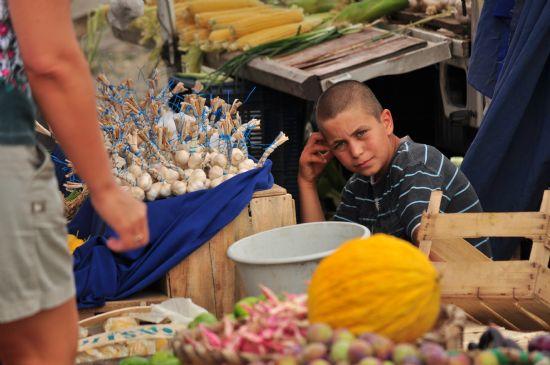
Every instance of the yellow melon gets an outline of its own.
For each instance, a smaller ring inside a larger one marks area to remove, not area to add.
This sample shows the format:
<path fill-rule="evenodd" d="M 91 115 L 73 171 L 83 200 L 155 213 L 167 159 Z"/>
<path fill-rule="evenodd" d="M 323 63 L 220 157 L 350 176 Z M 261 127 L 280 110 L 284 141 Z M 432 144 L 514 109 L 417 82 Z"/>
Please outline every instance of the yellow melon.
<path fill-rule="evenodd" d="M 313 275 L 308 290 L 308 303 L 309 319 L 312 323 L 323 322 L 335 328 L 347 328 L 356 334 L 372 332 L 387 336 L 397 342 L 413 341 L 432 328 L 437 318 L 440 308 L 440 291 L 438 283 L 438 274 L 434 266 L 421 251 L 406 241 L 384 234 L 376 234 L 369 238 L 355 239 L 344 244 L 331 255 L 321 261 Z"/>

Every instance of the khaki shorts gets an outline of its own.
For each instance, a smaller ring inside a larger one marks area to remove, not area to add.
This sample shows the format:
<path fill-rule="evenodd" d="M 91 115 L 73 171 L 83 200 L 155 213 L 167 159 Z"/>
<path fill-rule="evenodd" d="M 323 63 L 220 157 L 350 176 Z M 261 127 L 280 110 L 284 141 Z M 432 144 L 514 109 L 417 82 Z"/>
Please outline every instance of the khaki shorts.
<path fill-rule="evenodd" d="M 72 267 L 72 260 L 67 247 L 66 221 L 63 214 L 63 203 L 58 189 L 53 165 L 46 150 L 42 146 L 8 145 L 0 145 L 0 323 L 9 322 L 33 315 L 42 310 L 53 308 L 65 302 L 75 295 L 75 288 Z"/>

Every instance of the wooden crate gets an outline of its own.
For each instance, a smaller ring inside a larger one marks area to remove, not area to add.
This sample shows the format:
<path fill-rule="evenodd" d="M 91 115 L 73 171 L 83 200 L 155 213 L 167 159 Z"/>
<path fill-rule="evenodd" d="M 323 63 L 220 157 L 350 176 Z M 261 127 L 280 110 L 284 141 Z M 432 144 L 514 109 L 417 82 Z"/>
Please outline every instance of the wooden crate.
<path fill-rule="evenodd" d="M 283 226 L 296 224 L 296 218 L 294 201 L 284 188 L 275 185 L 272 189 L 255 193 L 248 207 L 243 210 L 238 217 L 220 231 L 209 241 L 204 244 L 168 273 L 165 282 L 167 295 L 171 297 L 187 297 L 192 299 L 194 303 L 203 307 L 215 314 L 219 319 L 225 313 L 232 311 L 235 301 L 242 297 L 244 292 L 234 264 L 227 256 L 226 252 L 230 245 L 240 239 L 256 233 Z"/>
<path fill-rule="evenodd" d="M 175 267 L 167 273 L 163 281 L 164 290 L 154 293 L 142 293 L 124 300 L 107 302 L 104 306 L 79 311 L 80 320 L 102 313 L 131 306 L 142 306 L 161 302 L 171 297 L 187 297 L 192 299 L 194 303 L 203 307 L 220 317 L 224 314 L 231 311 L 236 300 L 242 297 L 244 292 L 232 261 L 227 257 L 226 252 L 229 246 L 238 240 L 255 233 L 296 223 L 295 207 L 293 197 L 283 188 L 274 184 L 272 189 L 256 192 L 248 206 L 234 220 Z"/>
<path fill-rule="evenodd" d="M 499 213 L 463 213 L 439 214 L 442 193 L 438 191 L 432 193 L 428 210 L 423 214 L 419 233 L 420 249 L 434 261 L 441 274 L 442 299 L 446 303 L 456 304 L 477 320 L 485 324 L 493 323 L 515 331 L 550 330 L 550 272 L 548 268 L 550 253 L 549 237 L 550 233 L 550 189 L 544 193 L 542 204 L 539 212 Z M 491 261 L 463 239 L 479 237 L 525 237 L 534 241 L 529 261 Z"/>

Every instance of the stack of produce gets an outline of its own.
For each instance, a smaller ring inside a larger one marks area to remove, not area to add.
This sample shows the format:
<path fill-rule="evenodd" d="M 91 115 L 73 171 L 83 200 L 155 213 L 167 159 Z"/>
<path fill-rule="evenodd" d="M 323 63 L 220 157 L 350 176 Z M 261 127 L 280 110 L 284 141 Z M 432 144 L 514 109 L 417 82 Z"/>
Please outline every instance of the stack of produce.
<path fill-rule="evenodd" d="M 113 172 L 119 185 L 130 191 L 135 198 L 149 201 L 215 187 L 236 175 L 262 166 L 274 149 L 289 139 L 282 132 L 266 150 L 257 163 L 248 157 L 247 138 L 251 131 L 259 126 L 260 121 L 255 119 L 243 124 L 237 109 L 241 104 L 237 99 L 230 105 L 217 96 L 208 101 L 198 93 L 202 87 L 198 82 L 193 92 L 184 96 L 179 113 L 173 113 L 168 106 L 168 102 L 174 95 L 187 91 L 181 82 L 171 90 L 158 88 L 158 79 L 150 79 L 148 94 L 141 98 L 137 97 L 131 80 L 119 85 L 112 85 L 105 76 L 99 76 L 98 109 L 103 136 L 113 164 Z M 69 183 L 68 189 L 80 188 L 81 184 Z"/>
<path fill-rule="evenodd" d="M 183 48 L 198 43 L 202 49 L 207 50 L 227 49 L 232 50 L 242 50 L 275 40 L 282 39 L 300 33 L 305 33 L 322 23 L 324 18 L 320 16 L 305 17 L 301 8 L 295 8 L 291 9 L 266 5 L 256 0 L 240 0 L 234 1 L 212 0 L 194 0 L 181 4 L 185 9 L 177 13 L 177 27 L 180 34 L 180 41 Z"/>
<path fill-rule="evenodd" d="M 221 323 L 209 314 L 197 318 L 189 329 L 178 333 L 173 343 L 173 351 L 183 364 L 194 365 L 235 364 L 266 365 L 515 365 L 549 365 L 550 335 L 541 335 L 530 342 L 528 351 L 521 350 L 517 346 L 479 349 L 469 351 L 447 350 L 437 343 L 423 340 L 409 343 L 403 342 L 396 342 L 384 336 L 370 332 L 356 334 L 344 328 L 334 328 L 324 323 L 309 323 L 306 318 L 305 297 L 289 295 L 281 299 L 264 287 L 263 295 L 257 298 L 253 297 L 246 298 L 235 306 L 235 312 L 225 316 Z"/>

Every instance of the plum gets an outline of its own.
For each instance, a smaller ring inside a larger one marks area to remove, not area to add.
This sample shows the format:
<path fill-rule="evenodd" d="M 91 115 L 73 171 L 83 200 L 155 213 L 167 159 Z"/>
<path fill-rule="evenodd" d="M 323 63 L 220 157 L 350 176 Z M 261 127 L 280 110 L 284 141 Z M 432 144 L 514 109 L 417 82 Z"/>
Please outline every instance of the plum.
<path fill-rule="evenodd" d="M 313 323 L 308 328 L 306 337 L 309 342 L 320 342 L 325 344 L 329 344 L 333 336 L 333 332 L 332 328 L 328 325 L 324 323 Z"/>
<path fill-rule="evenodd" d="M 322 343 L 317 342 L 315 343 L 311 343 L 307 345 L 306 346 L 303 350 L 302 355 L 302 357 L 304 361 L 309 363 L 309 362 L 314 360 L 323 358 L 327 353 L 327 349 L 326 345 Z"/>
<path fill-rule="evenodd" d="M 450 355 L 449 353 L 448 365 L 471 365 L 471 361 L 468 355 L 464 353 L 451 353 Z"/>
<path fill-rule="evenodd" d="M 373 349 L 371 345 L 366 341 L 360 339 L 356 339 L 351 342 L 348 351 L 348 355 L 349 361 L 353 364 L 357 363 L 362 359 L 373 355 Z"/>
<path fill-rule="evenodd" d="M 348 352 L 350 345 L 351 342 L 347 340 L 339 340 L 335 342 L 334 342 L 331 348 L 330 353 L 330 359 L 336 362 L 341 361 L 347 361 L 348 359 Z"/>
<path fill-rule="evenodd" d="M 448 357 L 447 353 L 443 347 L 438 344 L 431 342 L 426 342 L 421 345 L 420 351 L 423 359 L 426 365 L 446 365 L 448 361 Z"/>
<path fill-rule="evenodd" d="M 475 356 L 474 360 L 474 364 L 477 365 L 499 365 L 498 359 L 496 355 L 490 350 L 484 350 L 486 351 L 482 351 Z"/>
<path fill-rule="evenodd" d="M 336 341 L 344 340 L 350 342 L 355 339 L 355 335 L 351 332 L 349 330 L 345 329 L 341 328 L 343 329 L 338 329 L 334 331 L 333 338 L 333 342 L 338 342 Z"/>
<path fill-rule="evenodd" d="M 382 364 L 381 360 L 375 357 L 366 357 L 357 363 L 357 365 L 382 365 Z"/>
<path fill-rule="evenodd" d="M 530 340 L 528 346 L 528 350 L 531 351 L 535 351 L 550 352 L 550 334 L 543 334 L 545 335 L 540 335 Z"/>
<path fill-rule="evenodd" d="M 379 359 L 383 360 L 387 360 L 391 358 L 392 351 L 394 346 L 393 342 L 387 338 L 373 333 L 364 333 L 358 337 L 370 343 L 374 351 L 374 353 Z"/>
<path fill-rule="evenodd" d="M 331 365 L 329 361 L 322 359 L 316 359 L 309 363 L 308 365 Z"/>
<path fill-rule="evenodd" d="M 414 357 L 418 358 L 420 354 L 419 353 L 417 349 L 414 345 L 405 343 L 400 343 L 395 346 L 393 350 L 393 360 L 396 364 L 400 365 L 403 364 L 403 360 L 408 357 Z"/>

